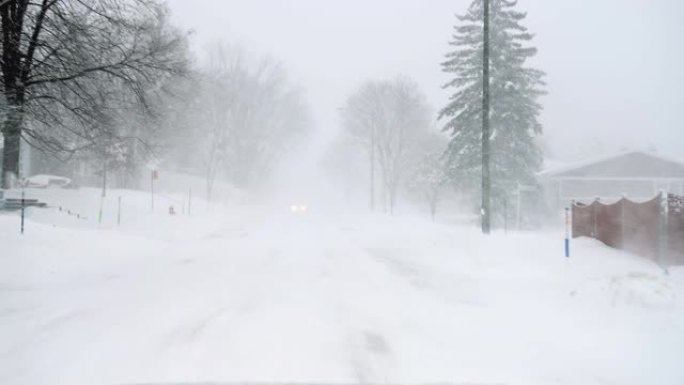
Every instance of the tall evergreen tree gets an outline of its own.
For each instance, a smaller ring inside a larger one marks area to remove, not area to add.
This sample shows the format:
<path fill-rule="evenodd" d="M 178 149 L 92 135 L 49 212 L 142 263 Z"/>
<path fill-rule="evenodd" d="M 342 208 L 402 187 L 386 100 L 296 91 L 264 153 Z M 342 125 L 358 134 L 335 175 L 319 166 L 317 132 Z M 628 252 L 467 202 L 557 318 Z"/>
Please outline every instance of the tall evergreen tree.
<path fill-rule="evenodd" d="M 542 127 L 538 120 L 542 108 L 538 101 L 539 97 L 544 94 L 544 72 L 529 67 L 526 62 L 538 52 L 527 44 L 534 38 L 522 24 L 527 14 L 516 10 L 517 0 L 490 0 L 489 19 L 489 48 L 490 163 L 492 210 L 500 217 L 505 198 L 515 191 L 517 184 L 535 184 L 535 173 L 542 165 L 542 153 L 535 143 L 535 136 L 542 134 Z M 449 118 L 443 129 L 451 134 L 451 140 L 446 155 L 450 177 L 461 189 L 480 194 L 480 179 L 482 171 L 483 71 L 484 30 L 483 26 L 484 0 L 474 0 L 465 15 L 457 16 L 458 20 L 450 45 L 453 49 L 442 64 L 444 72 L 451 74 L 454 78 L 444 87 L 454 90 L 449 103 L 440 113 L 440 119 Z"/>

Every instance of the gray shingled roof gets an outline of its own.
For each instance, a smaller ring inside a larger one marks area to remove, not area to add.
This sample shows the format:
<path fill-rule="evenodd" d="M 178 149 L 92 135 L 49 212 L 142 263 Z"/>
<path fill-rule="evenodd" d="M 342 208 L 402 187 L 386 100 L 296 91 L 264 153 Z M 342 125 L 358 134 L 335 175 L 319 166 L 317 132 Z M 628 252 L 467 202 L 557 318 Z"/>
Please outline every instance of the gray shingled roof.
<path fill-rule="evenodd" d="M 542 172 L 540 176 L 546 178 L 662 178 L 684 179 L 684 163 L 662 157 L 657 155 L 641 152 L 629 152 L 610 157 L 592 161 L 588 161 L 552 170 Z"/>

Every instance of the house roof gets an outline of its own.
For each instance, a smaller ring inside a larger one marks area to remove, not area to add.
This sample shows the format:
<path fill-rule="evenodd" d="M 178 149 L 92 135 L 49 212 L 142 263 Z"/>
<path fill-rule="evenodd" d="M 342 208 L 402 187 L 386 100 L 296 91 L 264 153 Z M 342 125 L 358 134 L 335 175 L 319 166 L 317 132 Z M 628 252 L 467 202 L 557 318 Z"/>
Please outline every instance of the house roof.
<path fill-rule="evenodd" d="M 632 151 L 586 161 L 544 171 L 538 175 L 543 178 L 559 179 L 566 178 L 652 178 L 656 179 L 661 178 L 684 179 L 684 163 L 655 154 L 637 151 Z"/>

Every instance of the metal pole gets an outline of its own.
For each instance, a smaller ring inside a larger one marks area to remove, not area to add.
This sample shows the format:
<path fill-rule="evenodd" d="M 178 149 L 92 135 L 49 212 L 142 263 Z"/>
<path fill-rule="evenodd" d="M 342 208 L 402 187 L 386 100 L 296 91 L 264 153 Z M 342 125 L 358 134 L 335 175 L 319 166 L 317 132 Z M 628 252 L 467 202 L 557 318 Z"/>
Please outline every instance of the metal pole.
<path fill-rule="evenodd" d="M 122 199 L 120 195 L 118 198 L 118 203 L 117 220 L 117 225 L 120 226 L 121 222 L 121 203 Z"/>
<path fill-rule="evenodd" d="M 565 240 L 564 244 L 565 252 L 565 257 L 568 258 L 570 257 L 570 209 L 566 207 L 565 210 Z"/>
<path fill-rule="evenodd" d="M 26 192 L 22 191 L 21 206 L 21 234 L 24 234 L 25 213 L 25 193 Z"/>
<path fill-rule="evenodd" d="M 151 195 L 151 207 L 153 213 L 154 211 L 154 172 L 153 170 L 150 174 Z"/>

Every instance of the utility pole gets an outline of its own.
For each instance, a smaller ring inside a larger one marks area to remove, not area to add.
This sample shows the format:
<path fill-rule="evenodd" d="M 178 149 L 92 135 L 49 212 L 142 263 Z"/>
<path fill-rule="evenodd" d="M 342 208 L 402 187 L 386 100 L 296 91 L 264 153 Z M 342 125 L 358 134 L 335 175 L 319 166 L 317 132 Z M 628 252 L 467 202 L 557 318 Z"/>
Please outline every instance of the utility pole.
<path fill-rule="evenodd" d="M 489 119 L 490 111 L 490 79 L 489 68 L 490 64 L 489 60 L 490 54 L 490 17 L 489 13 L 490 7 L 490 0 L 483 0 L 484 4 L 484 8 L 483 53 L 483 83 L 482 134 L 482 185 L 481 222 L 483 234 L 489 234 L 491 230 L 491 212 L 490 214 L 491 202 L 490 191 L 491 191 L 490 168 L 490 123 Z"/>

